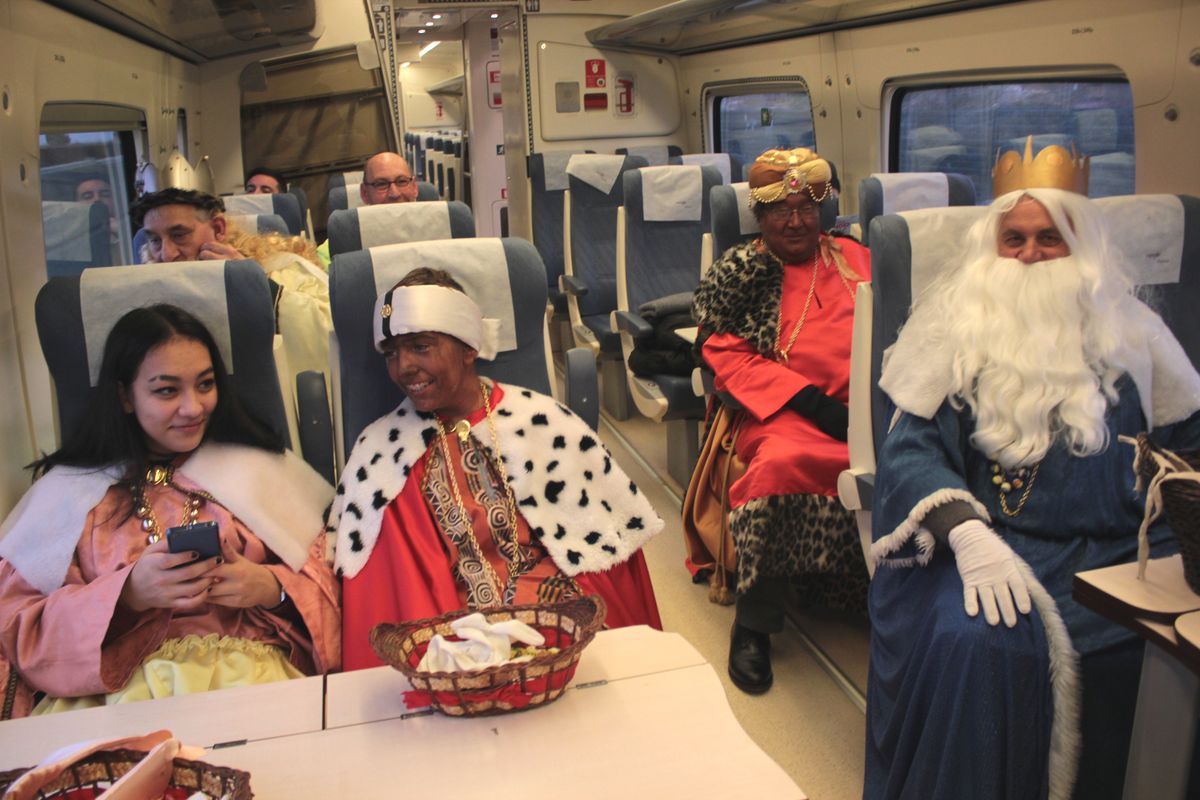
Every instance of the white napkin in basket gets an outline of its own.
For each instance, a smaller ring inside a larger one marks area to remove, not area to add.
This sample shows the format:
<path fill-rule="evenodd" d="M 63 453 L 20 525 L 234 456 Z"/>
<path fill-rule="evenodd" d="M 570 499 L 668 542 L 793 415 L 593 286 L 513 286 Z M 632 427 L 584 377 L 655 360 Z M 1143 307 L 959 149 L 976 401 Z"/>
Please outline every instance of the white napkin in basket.
<path fill-rule="evenodd" d="M 489 624 L 482 613 L 474 613 L 450 623 L 450 627 L 463 641 L 449 641 L 437 633 L 433 636 L 423 657 L 418 666 L 420 672 L 454 672 L 475 671 L 512 661 L 511 649 L 513 640 L 534 646 L 544 645 L 544 638 L 538 631 L 518 620 L 508 620 Z"/>

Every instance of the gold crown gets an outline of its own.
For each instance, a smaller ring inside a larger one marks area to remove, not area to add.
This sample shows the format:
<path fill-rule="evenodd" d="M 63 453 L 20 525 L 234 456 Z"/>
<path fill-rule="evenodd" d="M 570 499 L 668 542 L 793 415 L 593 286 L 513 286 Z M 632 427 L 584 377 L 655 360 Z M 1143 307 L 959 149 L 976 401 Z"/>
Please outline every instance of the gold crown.
<path fill-rule="evenodd" d="M 999 156 L 993 170 L 993 196 L 997 197 L 1012 191 L 1034 188 L 1056 188 L 1087 195 L 1090 164 L 1090 157 L 1078 155 L 1073 144 L 1070 151 L 1058 145 L 1050 145 L 1042 149 L 1034 159 L 1033 154 L 1033 135 L 1027 137 L 1023 159 L 1016 151 L 1008 151 Z"/>

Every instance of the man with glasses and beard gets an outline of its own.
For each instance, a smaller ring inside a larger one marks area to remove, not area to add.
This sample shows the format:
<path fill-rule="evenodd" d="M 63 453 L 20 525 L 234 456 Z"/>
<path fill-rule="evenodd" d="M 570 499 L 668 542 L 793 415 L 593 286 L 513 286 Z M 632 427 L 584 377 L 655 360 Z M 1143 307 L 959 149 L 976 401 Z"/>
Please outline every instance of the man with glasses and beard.
<path fill-rule="evenodd" d="M 1070 797 L 1120 796 L 1143 648 L 1133 634 L 1076 604 L 1070 593 L 1074 573 L 1134 560 L 1144 501 L 1134 489 L 1133 448 L 1117 439 L 1149 430 L 1158 443 L 1174 449 L 1200 446 L 1200 378 L 1163 320 L 1133 296 L 1119 251 L 1110 241 L 1101 212 L 1086 197 L 1087 161 L 1050 146 L 1033 159 L 1030 141 L 1023 160 L 1014 152 L 1002 156 L 994 173 L 997 198 L 969 233 L 963 265 L 917 298 L 912 315 L 886 356 L 880 385 L 898 409 L 878 457 L 872 556 L 878 565 L 870 590 L 871 636 L 865 798 Z M 1156 556 L 1170 548 L 1169 533 L 1161 528 L 1150 533 Z"/>

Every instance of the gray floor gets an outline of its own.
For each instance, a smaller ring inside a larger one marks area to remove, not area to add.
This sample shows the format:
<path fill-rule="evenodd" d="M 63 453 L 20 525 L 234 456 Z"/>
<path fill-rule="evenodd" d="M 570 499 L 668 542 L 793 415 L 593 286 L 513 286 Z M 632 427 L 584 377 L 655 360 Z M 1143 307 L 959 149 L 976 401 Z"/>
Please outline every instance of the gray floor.
<path fill-rule="evenodd" d="M 646 546 L 646 553 L 665 629 L 681 633 L 706 657 L 720 675 L 734 713 L 750 736 L 793 777 L 806 793 L 817 800 L 838 800 L 862 797 L 864 718 L 860 697 L 867 683 L 867 622 L 828 612 L 799 612 L 784 633 L 773 637 L 774 686 L 767 694 L 756 697 L 744 694 L 730 683 L 725 668 L 733 609 L 708 602 L 707 587 L 692 584 L 684 563 L 685 553 L 679 517 L 679 500 L 683 490 L 666 476 L 665 428 L 639 416 L 622 423 L 603 418 L 600 433 L 627 472 L 641 486 L 667 524 L 663 532 Z M 836 678 L 851 686 L 849 692 Z"/>

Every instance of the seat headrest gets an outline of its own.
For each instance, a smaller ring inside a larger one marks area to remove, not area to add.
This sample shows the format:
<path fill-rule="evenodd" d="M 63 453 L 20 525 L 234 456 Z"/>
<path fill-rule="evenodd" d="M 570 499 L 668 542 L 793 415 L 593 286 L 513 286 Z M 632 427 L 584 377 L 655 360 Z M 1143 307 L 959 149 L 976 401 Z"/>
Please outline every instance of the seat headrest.
<path fill-rule="evenodd" d="M 648 222 L 675 221 L 696 221 L 701 219 L 703 202 L 703 179 L 700 166 L 672 165 L 640 168 L 643 217 Z"/>
<path fill-rule="evenodd" d="M 626 161 L 626 156 L 622 155 L 592 154 L 573 154 L 568 160 L 566 170 L 567 174 L 580 180 L 604 194 L 610 193 Z"/>
<path fill-rule="evenodd" d="M 203 322 L 213 336 L 228 371 L 232 374 L 234 367 L 226 292 L 225 261 L 194 261 L 145 265 L 123 266 L 84 270 L 80 276 L 80 304 L 89 371 L 89 383 L 94 386 L 99 374 L 105 343 L 115 323 L 126 313 L 135 308 L 160 303 L 169 303 L 183 307 Z"/>
<path fill-rule="evenodd" d="M 949 205 L 949 184 L 947 176 L 943 173 L 875 173 L 869 177 L 879 182 L 882 198 L 882 213 L 886 214 L 925 208 L 945 207 Z"/>
<path fill-rule="evenodd" d="M 681 163 L 685 165 L 708 166 L 716 167 L 721 176 L 721 183 L 730 185 L 732 172 L 730 158 L 727 153 L 701 153 L 699 154 L 685 154 L 681 156 Z"/>
<path fill-rule="evenodd" d="M 465 291 L 479 306 L 485 317 L 499 320 L 498 353 L 513 350 L 517 347 L 516 324 L 507 262 L 501 238 L 482 238 L 415 242 L 375 247 L 368 250 L 374 275 L 376 296 L 388 290 L 413 269 L 427 267 L 446 271 L 460 283 Z"/>
<path fill-rule="evenodd" d="M 364 249 L 388 244 L 452 238 L 449 205 L 447 201 L 428 201 L 362 206 L 352 210 L 358 215 L 361 243 Z"/>

